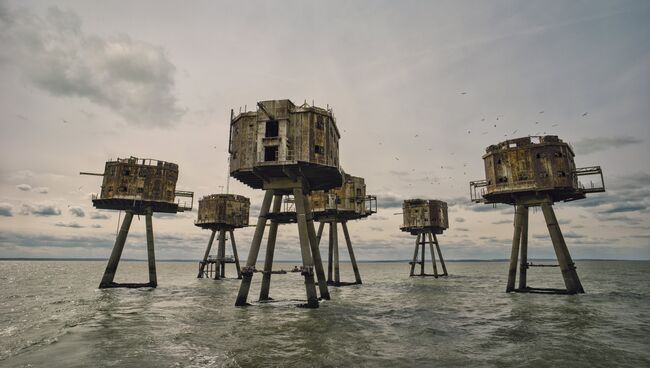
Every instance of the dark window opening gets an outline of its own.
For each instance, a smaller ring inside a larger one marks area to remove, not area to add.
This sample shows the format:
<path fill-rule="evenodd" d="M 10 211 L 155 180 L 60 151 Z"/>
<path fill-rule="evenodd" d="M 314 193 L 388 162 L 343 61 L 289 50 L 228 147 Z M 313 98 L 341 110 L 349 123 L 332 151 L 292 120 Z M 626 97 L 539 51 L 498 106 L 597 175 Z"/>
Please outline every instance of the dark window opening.
<path fill-rule="evenodd" d="M 143 168 L 139 170 L 139 176 L 142 177 L 146 177 L 148 173 L 148 170 L 144 168 Z"/>
<path fill-rule="evenodd" d="M 560 152 L 555 152 L 555 156 L 557 157 L 561 157 L 564 155 Z"/>
<path fill-rule="evenodd" d="M 123 174 L 123 176 L 130 176 L 130 170 L 128 169 L 124 169 Z"/>
<path fill-rule="evenodd" d="M 142 193 L 144 192 L 144 188 L 139 187 L 138 189 L 137 187 L 137 193 Z"/>
<path fill-rule="evenodd" d="M 566 175 L 567 174 L 563 171 L 559 171 L 558 174 L 559 177 L 565 177 Z"/>
<path fill-rule="evenodd" d="M 266 122 L 265 137 L 269 138 L 270 137 L 278 137 L 279 133 L 279 124 L 277 120 L 268 120 Z"/>
<path fill-rule="evenodd" d="M 315 145 L 314 150 L 315 153 L 318 154 L 324 154 L 324 147 L 319 145 Z"/>
<path fill-rule="evenodd" d="M 356 190 L 356 195 L 357 197 L 361 197 L 361 190 L 362 189 L 358 188 Z"/>
<path fill-rule="evenodd" d="M 540 153 L 537 153 L 536 156 L 537 159 L 540 159 L 542 157 Z"/>
<path fill-rule="evenodd" d="M 500 160 L 499 158 L 497 161 L 497 164 L 501 164 L 502 162 L 501 158 Z"/>
<path fill-rule="evenodd" d="M 317 116 L 317 129 L 323 130 L 324 128 L 324 124 L 321 116 Z"/>
<path fill-rule="evenodd" d="M 278 157 L 278 146 L 266 146 L 264 149 L 264 161 L 277 161 Z"/>
<path fill-rule="evenodd" d="M 118 188 L 118 192 L 127 192 L 127 187 L 125 186 L 121 186 Z"/>

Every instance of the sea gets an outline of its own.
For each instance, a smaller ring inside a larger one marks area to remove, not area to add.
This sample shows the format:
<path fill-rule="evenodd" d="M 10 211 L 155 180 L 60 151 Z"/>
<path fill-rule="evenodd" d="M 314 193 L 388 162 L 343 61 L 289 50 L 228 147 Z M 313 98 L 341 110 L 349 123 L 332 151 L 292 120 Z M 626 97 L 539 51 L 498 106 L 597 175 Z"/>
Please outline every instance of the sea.
<path fill-rule="evenodd" d="M 330 287 L 331 300 L 321 301 L 319 309 L 303 309 L 295 306 L 305 299 L 304 280 L 298 273 L 272 275 L 270 303 L 258 303 L 261 275 L 254 276 L 247 308 L 233 306 L 240 282 L 236 278 L 221 280 L 197 279 L 197 262 L 157 262 L 159 288 L 125 289 L 97 289 L 106 261 L 30 261 L 0 260 L 0 367 L 413 367 L 650 367 L 650 261 L 576 261 L 585 295 L 556 295 L 505 293 L 507 262 L 447 262 L 449 278 L 408 277 L 409 265 L 405 262 L 359 263 L 363 285 Z M 559 268 L 530 268 L 528 275 L 530 287 L 563 287 Z M 147 282 L 147 262 L 121 261 L 116 282 Z M 341 264 L 341 281 L 354 281 L 349 262 Z M 296 263 L 275 263 L 275 269 L 291 269 Z M 227 265 L 227 275 L 236 276 L 232 265 Z"/>

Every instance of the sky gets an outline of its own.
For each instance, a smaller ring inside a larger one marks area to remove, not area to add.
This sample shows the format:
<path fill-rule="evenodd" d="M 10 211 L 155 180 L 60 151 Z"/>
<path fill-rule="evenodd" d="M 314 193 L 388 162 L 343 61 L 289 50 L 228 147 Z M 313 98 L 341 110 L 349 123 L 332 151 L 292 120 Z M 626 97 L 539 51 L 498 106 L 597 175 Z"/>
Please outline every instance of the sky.
<path fill-rule="evenodd" d="M 577 259 L 650 259 L 650 21 L 650 2 L 644 1 L 304 1 L 192 1 L 0 1 L 0 257 L 44 257 L 107 258 L 111 251 L 120 213 L 93 209 L 90 197 L 100 189 L 101 177 L 79 176 L 80 171 L 101 172 L 106 160 L 134 156 L 174 162 L 181 167 L 177 189 L 194 191 L 195 198 L 228 190 L 252 198 L 251 224 L 255 222 L 263 194 L 231 178 L 228 185 L 227 150 L 230 109 L 251 109 L 257 101 L 287 98 L 333 108 L 341 134 L 340 147 L 341 166 L 348 173 L 366 178 L 367 192 L 378 197 L 379 213 L 348 224 L 358 260 L 408 259 L 412 253 L 415 237 L 400 231 L 402 200 L 410 198 L 440 199 L 449 202 L 450 228 L 438 238 L 445 259 L 501 259 L 509 257 L 513 230 L 513 207 L 471 203 L 468 181 L 484 178 L 482 155 L 486 147 L 509 138 L 554 133 L 574 147 L 577 167 L 601 165 L 607 190 L 580 201 L 556 204 L 555 209 L 572 256 Z M 200 259 L 210 234 L 193 225 L 197 211 L 154 217 L 156 259 Z M 540 210 L 530 214 L 529 258 L 550 258 L 555 256 Z M 279 228 L 276 259 L 299 260 L 297 227 L 286 225 Z M 124 253 L 125 258 L 146 258 L 144 218 L 135 218 Z M 240 256 L 247 256 L 253 227 L 235 231 Z"/>

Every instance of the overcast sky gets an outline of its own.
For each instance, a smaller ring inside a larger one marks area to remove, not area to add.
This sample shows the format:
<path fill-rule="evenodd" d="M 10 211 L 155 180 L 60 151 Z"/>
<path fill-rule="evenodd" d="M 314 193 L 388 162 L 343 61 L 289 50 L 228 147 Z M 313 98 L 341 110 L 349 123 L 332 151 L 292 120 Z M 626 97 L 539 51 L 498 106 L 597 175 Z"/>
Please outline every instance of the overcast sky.
<path fill-rule="evenodd" d="M 134 155 L 179 163 L 178 189 L 194 191 L 196 198 L 225 190 L 227 178 L 227 146 L 230 109 L 251 108 L 258 100 L 285 99 L 333 107 L 341 133 L 340 154 L 342 167 L 350 174 L 366 178 L 368 192 L 378 196 L 380 211 L 368 219 L 348 224 L 359 260 L 408 259 L 412 253 L 414 238 L 399 230 L 402 199 L 418 197 L 449 201 L 450 229 L 439 238 L 443 254 L 448 259 L 508 258 L 512 234 L 513 208 L 469 203 L 468 181 L 484 178 L 482 156 L 487 146 L 512 137 L 554 133 L 575 146 L 577 167 L 601 165 L 608 192 L 590 195 L 588 199 L 554 206 L 573 258 L 650 259 L 650 20 L 650 1 L 359 1 L 325 2 L 107 1 L 0 1 L 0 257 L 108 257 L 115 235 L 119 213 L 93 210 L 89 194 L 98 192 L 102 178 L 77 175 L 81 171 L 101 172 L 106 160 Z M 192 225 L 197 211 L 171 216 L 159 216 L 154 220 L 157 259 L 199 259 L 210 234 Z M 530 257 L 555 256 L 540 211 L 532 211 L 530 222 Z M 281 226 L 276 254 L 278 259 L 300 259 L 296 226 Z M 145 258 L 144 218 L 134 221 L 124 257 Z M 250 196 L 255 218 L 263 195 L 232 179 L 229 192 Z M 247 255 L 253 228 L 236 230 L 241 255 Z"/>

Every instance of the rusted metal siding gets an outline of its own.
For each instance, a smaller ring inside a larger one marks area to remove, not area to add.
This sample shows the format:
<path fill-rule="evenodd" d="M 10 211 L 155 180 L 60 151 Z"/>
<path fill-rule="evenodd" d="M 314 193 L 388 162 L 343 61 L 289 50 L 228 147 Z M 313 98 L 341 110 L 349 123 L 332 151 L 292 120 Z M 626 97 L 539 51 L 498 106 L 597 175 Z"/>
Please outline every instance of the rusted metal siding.
<path fill-rule="evenodd" d="M 403 211 L 403 224 L 401 228 L 404 231 L 412 231 L 418 229 L 434 229 L 438 234 L 448 228 L 448 216 L 447 203 L 439 200 L 431 200 L 414 199 L 410 200 L 405 200 L 402 207 Z"/>
<path fill-rule="evenodd" d="M 235 228 L 248 226 L 249 222 L 250 200 L 244 196 L 229 194 L 213 194 L 204 197 L 199 200 L 198 218 L 195 224 L 198 226 L 213 225 L 223 225 Z"/>
<path fill-rule="evenodd" d="M 531 137 L 509 140 L 487 148 L 487 153 L 483 156 L 485 167 L 487 186 L 486 195 L 491 195 L 515 193 L 552 191 L 557 189 L 573 191 L 578 189 L 578 182 L 575 173 L 574 153 L 569 145 L 563 142 L 555 136 L 539 137 L 539 142 L 532 142 Z"/>
<path fill-rule="evenodd" d="M 261 106 L 254 112 L 244 112 L 234 117 L 231 123 L 231 132 L 230 145 L 231 157 L 230 161 L 231 173 L 243 170 L 252 170 L 253 167 L 262 166 L 284 165 L 297 162 L 302 162 L 335 167 L 339 166 L 338 147 L 339 133 L 331 111 L 313 106 L 296 106 L 289 100 L 260 101 Z M 267 122 L 276 120 L 279 134 L 270 136 L 267 132 Z M 277 155 L 274 160 L 269 160 L 265 155 L 265 150 L 269 147 L 277 147 Z"/>
<path fill-rule="evenodd" d="M 360 214 L 365 214 L 370 211 L 366 204 L 366 187 L 364 178 L 344 174 L 344 184 L 340 187 L 327 191 L 315 191 L 310 194 L 309 198 L 311 202 L 311 207 L 314 212 L 332 210 L 354 212 Z"/>
<path fill-rule="evenodd" d="M 135 199 L 149 201 L 156 201 L 173 203 L 175 198 L 175 190 L 178 177 L 178 165 L 169 162 L 131 157 L 127 159 L 118 159 L 114 161 L 106 162 L 101 190 L 100 199 L 110 199 L 114 198 L 127 199 Z"/>

